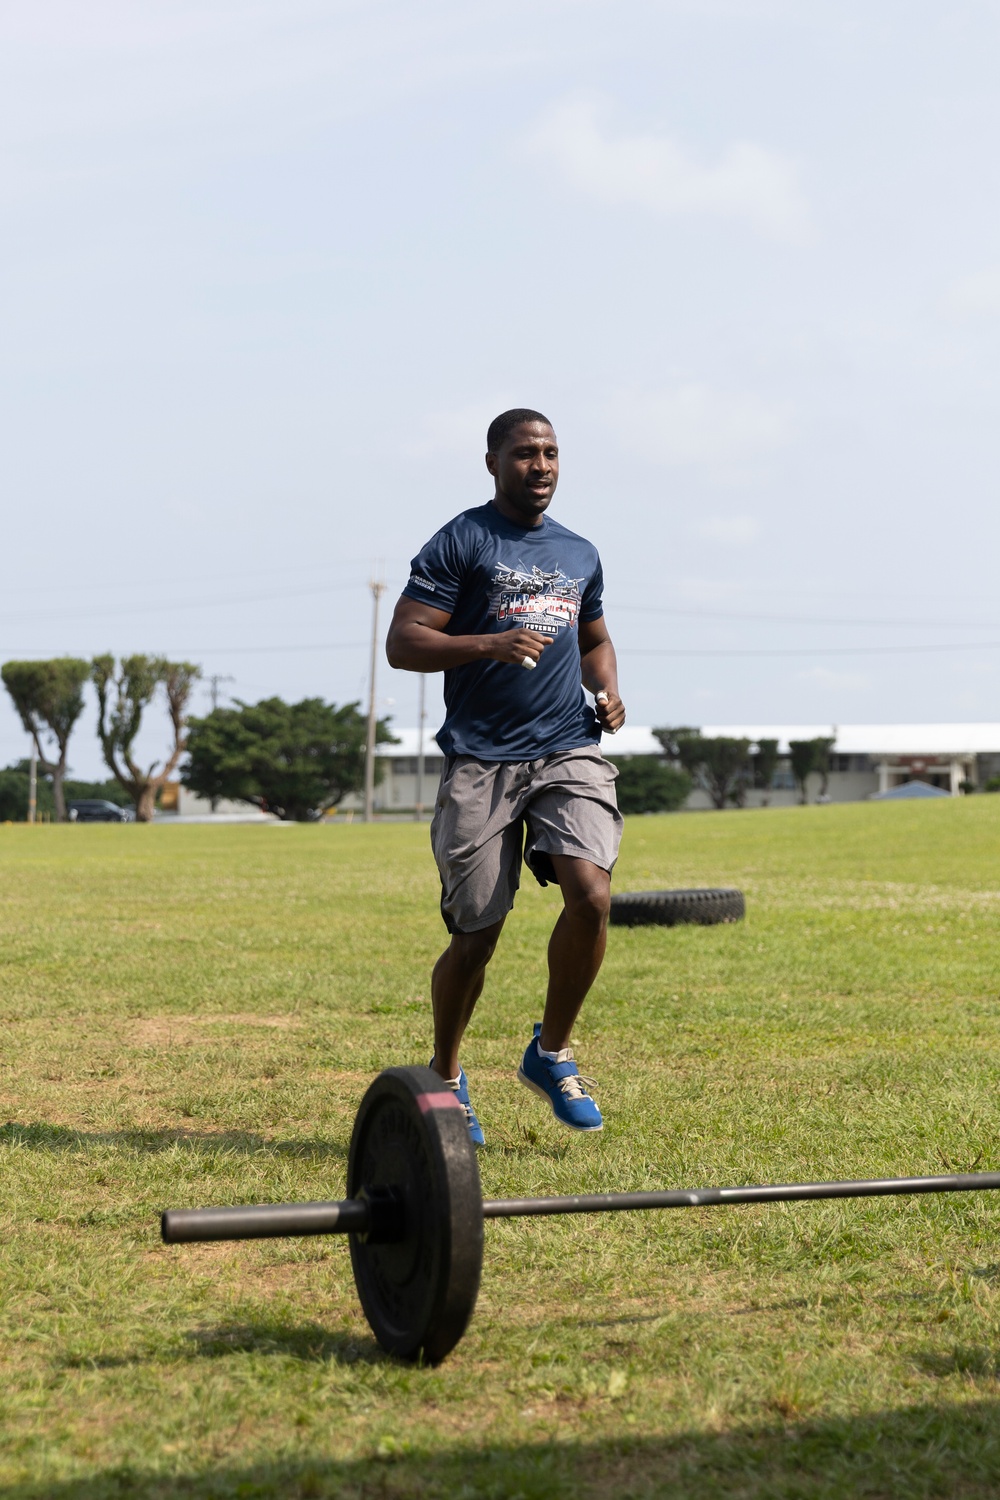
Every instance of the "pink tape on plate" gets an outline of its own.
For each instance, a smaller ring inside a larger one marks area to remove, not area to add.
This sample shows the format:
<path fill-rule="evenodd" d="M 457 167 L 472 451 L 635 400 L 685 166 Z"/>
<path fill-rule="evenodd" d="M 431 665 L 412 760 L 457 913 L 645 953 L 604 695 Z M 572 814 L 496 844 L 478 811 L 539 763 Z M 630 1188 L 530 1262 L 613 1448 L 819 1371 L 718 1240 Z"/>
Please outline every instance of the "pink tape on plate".
<path fill-rule="evenodd" d="M 455 1092 L 450 1089 L 445 1091 L 417 1096 L 417 1102 L 421 1112 L 425 1113 L 432 1109 L 447 1108 L 463 1108 Z"/>

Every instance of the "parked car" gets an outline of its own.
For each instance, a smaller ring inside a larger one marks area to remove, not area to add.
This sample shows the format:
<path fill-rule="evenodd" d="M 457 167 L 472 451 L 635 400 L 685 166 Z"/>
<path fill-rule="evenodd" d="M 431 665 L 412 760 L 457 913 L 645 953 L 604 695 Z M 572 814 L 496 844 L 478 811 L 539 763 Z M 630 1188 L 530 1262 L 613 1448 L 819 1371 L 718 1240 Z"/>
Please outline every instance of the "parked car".
<path fill-rule="evenodd" d="M 118 805 L 108 800 L 96 799 L 71 800 L 68 804 L 68 812 L 69 820 L 75 822 L 117 822 L 122 823 L 134 821 L 134 814 L 132 810 Z"/>

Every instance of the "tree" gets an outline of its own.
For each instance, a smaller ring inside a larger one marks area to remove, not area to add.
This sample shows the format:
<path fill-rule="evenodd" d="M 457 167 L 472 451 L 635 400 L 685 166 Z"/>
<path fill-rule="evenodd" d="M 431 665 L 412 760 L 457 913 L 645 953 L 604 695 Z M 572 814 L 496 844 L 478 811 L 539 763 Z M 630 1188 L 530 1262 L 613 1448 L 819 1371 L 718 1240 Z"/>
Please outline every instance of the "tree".
<path fill-rule="evenodd" d="M 790 761 L 792 773 L 800 792 L 800 804 L 805 805 L 808 799 L 807 790 L 808 777 L 814 769 L 815 755 L 815 741 L 811 740 L 789 740 Z"/>
<path fill-rule="evenodd" d="M 672 762 L 681 762 L 681 743 L 695 739 L 701 739 L 701 729 L 683 725 L 682 727 L 666 727 L 653 729 L 652 733 L 660 743 L 668 760 Z"/>
<path fill-rule="evenodd" d="M 768 807 L 775 772 L 779 759 L 777 739 L 762 739 L 758 741 L 756 752 L 752 756 L 753 786 L 763 792 L 763 805 Z"/>
<path fill-rule="evenodd" d="M 834 737 L 818 737 L 814 740 L 815 750 L 814 769 L 820 776 L 821 780 L 819 796 L 824 799 L 828 793 L 830 769 L 830 754 L 836 741 Z"/>
<path fill-rule="evenodd" d="M 251 705 L 237 700 L 235 708 L 219 708 L 189 723 L 188 760 L 182 771 L 182 784 L 205 798 L 229 798 L 252 803 L 286 820 L 303 821 L 314 817 L 363 787 L 367 723 L 356 702 L 339 707 L 314 697 L 291 705 L 276 697 Z M 375 726 L 378 743 L 395 742 L 384 719 Z"/>
<path fill-rule="evenodd" d="M 192 664 L 170 662 L 164 658 L 136 655 L 123 658 L 117 670 L 114 657 L 109 654 L 94 658 L 90 672 L 97 691 L 99 708 L 98 733 L 106 763 L 117 781 L 130 795 L 135 804 L 137 822 L 149 822 L 153 818 L 156 795 L 177 765 L 186 747 L 185 732 L 187 703 L 201 669 Z M 133 750 L 144 712 L 161 686 L 164 690 L 173 733 L 173 745 L 160 770 L 155 760 L 145 772 L 134 759 Z"/>
<path fill-rule="evenodd" d="M 56 820 L 61 822 L 67 820 L 63 784 L 65 778 L 69 737 L 84 707 L 82 690 L 90 671 L 87 661 L 73 658 L 59 658 L 45 661 L 12 661 L 5 664 L 0 673 L 24 727 L 33 740 L 41 773 L 51 780 Z M 55 758 L 50 758 L 43 748 L 43 735 L 57 751 Z"/>
<path fill-rule="evenodd" d="M 623 815 L 672 811 L 682 806 L 691 790 L 692 780 L 686 771 L 670 765 L 659 757 L 643 755 L 621 759 L 610 757 L 618 767 L 619 771 L 616 787 L 618 806 Z"/>
<path fill-rule="evenodd" d="M 23 822 L 27 820 L 29 801 L 29 761 L 23 760 L 0 771 L 0 822 Z M 37 782 L 36 814 L 40 816 L 54 812 L 53 793 L 48 782 L 42 779 Z"/>
<path fill-rule="evenodd" d="M 653 729 L 653 734 L 663 746 L 668 758 L 677 762 L 707 794 L 716 809 L 723 809 L 729 801 L 742 806 L 751 774 L 748 762 L 749 739 L 728 737 L 703 737 L 697 728 L 668 728 Z"/>
<path fill-rule="evenodd" d="M 808 740 L 789 740 L 789 747 L 792 773 L 800 790 L 800 804 L 805 805 L 808 799 L 807 794 L 808 777 L 813 772 L 819 773 L 821 777 L 820 795 L 825 797 L 829 782 L 829 753 L 836 740 L 830 737 L 816 737 Z"/>

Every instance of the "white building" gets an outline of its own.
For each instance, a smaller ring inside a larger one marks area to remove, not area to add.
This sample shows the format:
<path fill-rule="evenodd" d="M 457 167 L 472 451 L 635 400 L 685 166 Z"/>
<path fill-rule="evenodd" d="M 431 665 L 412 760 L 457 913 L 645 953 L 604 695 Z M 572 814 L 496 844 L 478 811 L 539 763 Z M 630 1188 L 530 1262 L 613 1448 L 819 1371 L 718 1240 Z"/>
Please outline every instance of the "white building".
<path fill-rule="evenodd" d="M 800 799 L 788 763 L 789 741 L 833 737 L 827 793 L 831 801 L 856 801 L 911 780 L 925 780 L 957 797 L 964 784 L 979 787 L 992 776 L 1000 775 L 1000 723 L 962 724 L 812 725 L 700 725 L 706 737 L 723 736 L 749 739 L 752 748 L 762 739 L 777 740 L 781 759 L 770 789 L 749 791 L 746 805 L 793 805 Z M 384 813 L 412 813 L 418 798 L 417 779 L 419 740 L 416 728 L 393 729 L 400 743 L 378 747 L 385 773 L 376 790 L 375 808 Z M 606 736 L 601 744 L 605 754 L 614 758 L 662 754 L 651 728 L 626 726 L 614 737 Z M 418 800 L 430 812 L 444 759 L 430 730 L 424 734 L 424 773 Z M 695 790 L 687 802 L 691 810 L 710 806 L 708 797 Z M 810 777 L 810 801 L 819 793 L 820 777 Z M 343 804 L 345 808 L 361 805 L 354 797 Z"/>

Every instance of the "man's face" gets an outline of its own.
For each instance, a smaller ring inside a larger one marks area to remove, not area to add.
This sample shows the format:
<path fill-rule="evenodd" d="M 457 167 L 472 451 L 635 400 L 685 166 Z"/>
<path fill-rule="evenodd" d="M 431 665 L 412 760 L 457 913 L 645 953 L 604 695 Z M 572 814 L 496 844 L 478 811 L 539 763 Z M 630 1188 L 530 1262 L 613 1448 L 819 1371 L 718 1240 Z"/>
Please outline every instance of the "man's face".
<path fill-rule="evenodd" d="M 544 422 L 525 422 L 512 429 L 498 451 L 486 454 L 486 466 L 496 481 L 497 499 L 503 501 L 527 524 L 534 524 L 548 507 L 556 488 L 559 469 L 559 450 L 553 429 Z"/>

